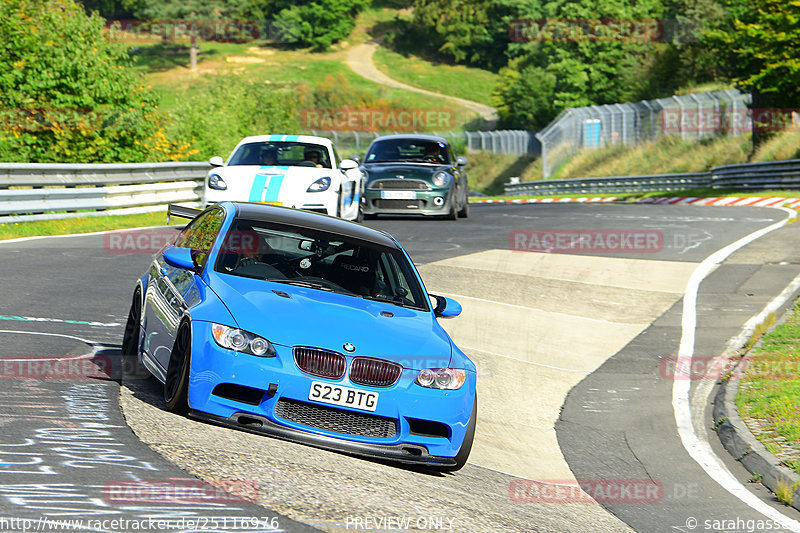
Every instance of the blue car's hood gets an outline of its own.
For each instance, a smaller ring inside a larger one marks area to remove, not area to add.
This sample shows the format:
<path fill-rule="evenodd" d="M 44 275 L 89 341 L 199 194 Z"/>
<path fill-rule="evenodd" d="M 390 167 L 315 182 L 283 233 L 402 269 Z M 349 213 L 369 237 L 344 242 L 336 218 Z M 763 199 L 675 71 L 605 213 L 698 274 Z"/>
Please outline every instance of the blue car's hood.
<path fill-rule="evenodd" d="M 228 308 L 240 328 L 262 336 L 275 344 L 287 346 L 312 346 L 343 353 L 344 343 L 352 343 L 357 349 L 352 355 L 372 356 L 399 362 L 408 368 L 444 367 L 449 365 L 452 352 L 450 340 L 431 313 L 335 293 L 223 274 L 214 273 L 210 284 Z M 394 313 L 391 317 L 381 316 L 382 310 Z M 277 295 L 273 289 L 288 294 L 290 298 Z"/>

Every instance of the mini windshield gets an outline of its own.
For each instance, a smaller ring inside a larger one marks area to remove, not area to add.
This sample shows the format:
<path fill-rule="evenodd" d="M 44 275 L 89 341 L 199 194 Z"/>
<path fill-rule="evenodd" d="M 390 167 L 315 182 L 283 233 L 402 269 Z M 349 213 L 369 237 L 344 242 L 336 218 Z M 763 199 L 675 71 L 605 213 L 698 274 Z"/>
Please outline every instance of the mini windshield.
<path fill-rule="evenodd" d="M 311 229 L 288 227 L 267 222 L 238 219 L 233 223 L 226 236 L 216 264 L 216 272 L 345 294 L 425 311 L 429 310 L 427 300 L 406 257 L 400 250 L 382 247 L 375 244 Z"/>
<path fill-rule="evenodd" d="M 390 162 L 400 161 L 439 164 L 451 164 L 446 143 L 429 140 L 413 139 L 387 139 L 381 141 L 377 141 L 371 145 L 365 159 L 365 163 Z"/>
<path fill-rule="evenodd" d="M 332 164 L 326 147 L 318 144 L 297 142 L 254 142 L 241 145 L 234 153 L 228 162 L 228 166 L 250 165 L 269 166 L 300 166 L 332 169 Z"/>

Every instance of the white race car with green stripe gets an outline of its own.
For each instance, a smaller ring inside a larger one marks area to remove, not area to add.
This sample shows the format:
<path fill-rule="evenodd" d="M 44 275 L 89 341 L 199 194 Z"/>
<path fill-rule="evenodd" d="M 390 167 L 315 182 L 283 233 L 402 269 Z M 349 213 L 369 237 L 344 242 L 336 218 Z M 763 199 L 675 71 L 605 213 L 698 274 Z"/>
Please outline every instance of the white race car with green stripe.
<path fill-rule="evenodd" d="M 297 135 L 264 135 L 244 138 L 235 148 L 226 163 L 218 156 L 208 160 L 213 166 L 206 180 L 204 202 L 206 206 L 224 201 L 246 201 L 272 204 L 318 212 L 351 220 L 362 220 L 363 175 L 354 160 L 340 160 L 330 140 L 322 137 Z"/>

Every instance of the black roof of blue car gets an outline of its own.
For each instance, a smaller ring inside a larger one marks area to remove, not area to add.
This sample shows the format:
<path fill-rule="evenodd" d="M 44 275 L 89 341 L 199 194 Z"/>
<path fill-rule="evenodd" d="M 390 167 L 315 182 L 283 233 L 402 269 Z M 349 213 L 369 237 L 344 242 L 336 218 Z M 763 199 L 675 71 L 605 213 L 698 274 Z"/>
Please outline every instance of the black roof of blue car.
<path fill-rule="evenodd" d="M 234 205 L 237 210 L 237 217 L 257 221 L 269 221 L 290 226 L 300 227 L 327 232 L 377 244 L 391 248 L 398 249 L 399 245 L 389 234 L 360 224 L 329 216 L 291 208 L 256 203 L 236 202 L 224 202 Z"/>

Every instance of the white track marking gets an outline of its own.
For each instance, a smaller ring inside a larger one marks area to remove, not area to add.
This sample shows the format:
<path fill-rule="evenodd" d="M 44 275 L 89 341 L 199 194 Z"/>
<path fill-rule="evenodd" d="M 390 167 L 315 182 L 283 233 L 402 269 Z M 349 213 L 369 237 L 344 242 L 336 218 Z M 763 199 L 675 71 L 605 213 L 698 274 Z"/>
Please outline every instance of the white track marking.
<path fill-rule="evenodd" d="M 745 504 L 789 530 L 800 533 L 800 523 L 782 514 L 745 488 L 731 473 L 718 457 L 714 453 L 708 441 L 699 437 L 695 430 L 689 396 L 691 380 L 678 380 L 677 375 L 673 383 L 673 396 L 672 401 L 677 427 L 684 447 L 692 458 L 722 487 Z M 702 261 L 688 281 L 684 297 L 681 326 L 682 333 L 678 357 L 689 359 L 689 365 L 693 357 L 697 321 L 696 306 L 699 287 L 704 278 L 720 263 L 740 248 L 769 233 L 784 226 L 789 219 L 798 215 L 789 209 L 781 208 L 790 214 L 786 219 L 750 234 L 719 250 Z"/>

